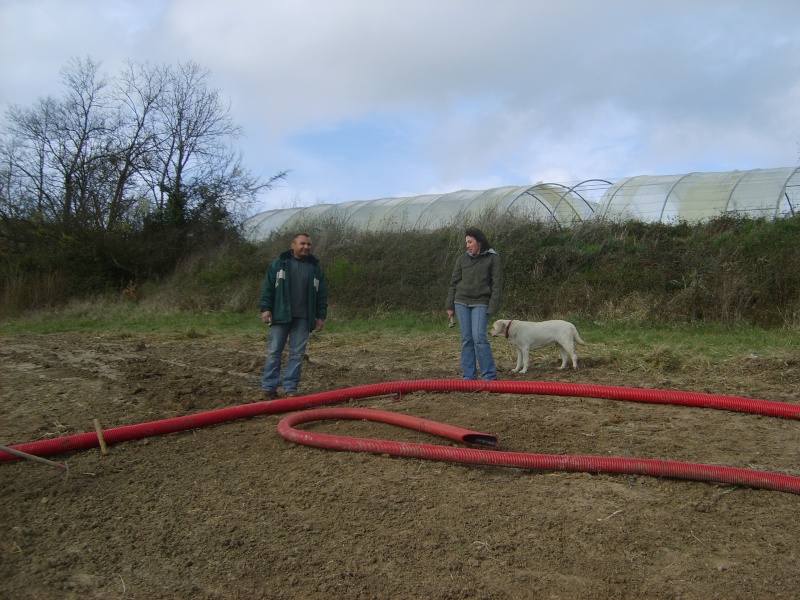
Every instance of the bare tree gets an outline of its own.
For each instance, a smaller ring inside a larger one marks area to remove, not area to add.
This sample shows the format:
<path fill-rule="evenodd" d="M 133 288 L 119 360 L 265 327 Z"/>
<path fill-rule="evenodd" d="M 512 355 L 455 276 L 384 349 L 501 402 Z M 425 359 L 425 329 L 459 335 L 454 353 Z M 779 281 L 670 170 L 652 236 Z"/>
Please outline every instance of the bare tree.
<path fill-rule="evenodd" d="M 102 194 L 102 186 L 106 176 L 104 167 L 109 145 L 109 126 L 104 94 L 106 82 L 98 76 L 98 65 L 89 59 L 84 61 L 73 60 L 60 72 L 67 91 L 61 100 L 47 98 L 39 101 L 31 108 L 10 107 L 7 113 L 8 121 L 5 160 L 11 169 L 9 174 L 18 197 L 9 199 L 10 204 L 32 216 L 67 226 L 97 225 L 97 200 Z"/>
<path fill-rule="evenodd" d="M 98 225 L 99 217 L 96 212 L 96 206 L 104 178 L 104 163 L 108 155 L 109 129 L 106 99 L 103 95 L 107 82 L 98 76 L 99 64 L 88 58 L 84 61 L 73 59 L 62 71 L 62 78 L 67 90 L 65 98 L 56 105 L 56 113 L 48 148 L 52 167 L 60 178 L 61 195 L 59 204 L 62 222 L 66 224 L 77 218 L 79 225 Z"/>
<path fill-rule="evenodd" d="M 66 92 L 60 99 L 46 98 L 29 108 L 9 107 L 0 150 L 4 181 L 0 210 L 42 219 L 65 226 L 110 231 L 123 223 L 140 223 L 148 216 L 166 225 L 181 227 L 210 200 L 232 213 L 251 202 L 259 191 L 269 188 L 287 173 L 281 172 L 265 182 L 258 179 L 242 166 L 241 158 L 231 144 L 241 135 L 218 91 L 208 88 L 209 73 L 192 62 L 172 67 L 127 62 L 118 76 L 109 82 L 99 74 L 99 64 L 88 58 L 70 60 L 60 74 Z"/>
<path fill-rule="evenodd" d="M 62 96 L 41 99 L 29 107 L 9 106 L 0 129 L 0 272 L 30 272 L 35 279 L 56 272 L 65 280 L 77 282 L 81 293 L 94 286 L 169 273 L 183 256 L 196 249 L 239 240 L 240 222 L 258 192 L 270 188 L 287 173 L 282 172 L 265 181 L 250 174 L 233 144 L 241 132 L 219 92 L 209 88 L 209 74 L 193 62 L 172 67 L 127 62 L 115 78 L 104 77 L 98 63 L 88 58 L 70 60 L 61 71 Z"/>
<path fill-rule="evenodd" d="M 18 107 L 11 107 L 8 112 L 9 120 L 8 135 L 2 148 L 5 171 L 6 195 L 3 210 L 3 215 L 38 215 L 43 216 L 58 210 L 57 192 L 54 188 L 52 174 L 48 167 L 51 160 L 49 149 L 52 134 L 51 129 L 57 110 L 53 99 L 45 99 L 39 101 L 33 108 L 25 110 Z"/>
<path fill-rule="evenodd" d="M 110 228 L 126 219 L 129 210 L 147 198 L 148 182 L 153 179 L 148 174 L 157 160 L 157 154 L 163 136 L 157 129 L 158 104 L 165 90 L 166 82 L 163 68 L 127 61 L 115 84 L 114 96 L 117 114 L 114 130 L 113 150 L 108 157 L 112 175 L 108 205 L 108 221 Z"/>
<path fill-rule="evenodd" d="M 227 144 L 241 134 L 240 128 L 232 123 L 229 113 L 229 109 L 221 100 L 218 92 L 207 87 L 209 73 L 190 61 L 166 72 L 169 84 L 167 93 L 163 95 L 159 108 L 164 143 L 157 154 L 160 168 L 158 186 L 154 191 L 158 194 L 158 204 L 163 216 L 172 224 L 180 225 L 185 222 L 189 188 L 193 181 L 219 179 L 230 159 Z"/>

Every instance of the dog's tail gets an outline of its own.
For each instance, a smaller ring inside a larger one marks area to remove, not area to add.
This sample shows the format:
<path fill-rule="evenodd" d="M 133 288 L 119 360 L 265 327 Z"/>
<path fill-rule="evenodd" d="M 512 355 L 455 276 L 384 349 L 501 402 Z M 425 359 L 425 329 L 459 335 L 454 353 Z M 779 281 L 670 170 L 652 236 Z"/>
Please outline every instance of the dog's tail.
<path fill-rule="evenodd" d="M 572 329 L 572 330 L 574 341 L 581 345 L 585 346 L 586 345 L 585 341 L 581 338 L 577 330 L 577 329 L 573 324 Z"/>

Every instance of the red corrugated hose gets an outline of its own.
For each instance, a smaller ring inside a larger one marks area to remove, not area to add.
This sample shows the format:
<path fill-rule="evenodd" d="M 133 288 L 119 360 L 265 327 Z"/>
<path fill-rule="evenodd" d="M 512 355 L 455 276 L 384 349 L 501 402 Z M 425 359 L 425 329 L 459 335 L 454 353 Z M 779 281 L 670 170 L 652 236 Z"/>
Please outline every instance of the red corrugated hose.
<path fill-rule="evenodd" d="M 368 419 L 415 429 L 458 442 L 493 448 L 497 443 L 494 436 L 395 413 L 365 409 L 324 409 L 293 414 L 279 422 L 279 433 L 287 440 L 329 449 L 365 452 L 475 464 L 491 465 L 550 471 L 578 471 L 596 473 L 634 474 L 723 483 L 800 494 L 800 477 L 730 467 L 649 459 L 512 453 L 489 449 L 461 448 L 325 435 L 294 429 L 294 425 L 322 419 Z M 414 380 L 373 384 L 293 398 L 247 404 L 181 417 L 105 430 L 102 434 L 107 445 L 206 426 L 243 418 L 294 411 L 370 397 L 427 391 L 488 392 L 583 397 L 708 408 L 800 420 L 800 405 L 739 397 L 693 392 L 553 382 L 509 381 Z M 98 431 L 16 445 L 10 448 L 37 456 L 97 447 L 101 444 Z M 16 456 L 0 451 L 0 461 L 16 460 Z"/>

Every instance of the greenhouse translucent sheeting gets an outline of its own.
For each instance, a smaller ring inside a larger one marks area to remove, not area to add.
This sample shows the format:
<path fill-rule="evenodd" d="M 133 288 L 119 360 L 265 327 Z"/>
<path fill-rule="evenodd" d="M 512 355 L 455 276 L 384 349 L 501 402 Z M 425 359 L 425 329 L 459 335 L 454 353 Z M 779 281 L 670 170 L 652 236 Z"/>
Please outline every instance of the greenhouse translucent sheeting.
<path fill-rule="evenodd" d="M 493 211 L 499 214 L 518 214 L 530 219 L 568 225 L 594 218 L 651 222 L 697 221 L 731 213 L 757 217 L 777 218 L 794 215 L 800 207 L 800 168 L 791 167 L 717 173 L 694 173 L 678 175 L 628 177 L 614 183 L 601 179 L 586 180 L 572 186 L 544 182 L 526 186 L 508 186 L 481 191 L 463 190 L 450 193 L 349 202 L 265 211 L 245 221 L 245 234 L 252 240 L 264 239 L 272 233 L 284 230 L 295 231 L 319 218 L 336 217 L 359 229 L 375 231 L 398 230 L 417 230 L 428 231 L 455 224 L 462 225 Z"/>
<path fill-rule="evenodd" d="M 590 218 L 596 208 L 596 204 L 582 196 L 573 189 L 559 184 L 542 184 L 531 186 L 511 186 L 479 191 L 462 190 L 457 192 L 363 201 L 352 201 L 339 204 L 322 204 L 309 207 L 271 210 L 256 215 L 245 221 L 245 231 L 249 239 L 256 240 L 264 239 L 274 232 L 300 229 L 315 219 L 331 217 L 339 218 L 360 229 L 376 231 L 393 230 L 432 230 L 478 217 L 490 211 L 501 213 L 517 213 L 528 217 L 568 224 Z"/>
<path fill-rule="evenodd" d="M 693 173 L 682 175 L 658 176 L 640 176 L 622 179 L 609 188 L 601 199 L 597 215 L 604 218 L 668 223 L 679 220 L 696 221 L 712 218 L 727 214 L 774 218 L 792 216 L 800 206 L 800 168 L 787 168 L 762 169 L 716 173 Z"/>

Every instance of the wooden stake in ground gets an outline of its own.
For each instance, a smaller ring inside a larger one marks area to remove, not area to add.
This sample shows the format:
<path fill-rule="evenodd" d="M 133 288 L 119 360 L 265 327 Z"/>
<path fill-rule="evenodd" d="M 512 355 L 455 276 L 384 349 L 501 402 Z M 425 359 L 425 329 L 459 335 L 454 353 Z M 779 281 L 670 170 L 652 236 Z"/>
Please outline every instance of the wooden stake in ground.
<path fill-rule="evenodd" d="M 94 420 L 94 424 L 101 450 L 101 454 L 106 455 L 108 452 L 107 447 L 99 421 L 96 417 Z"/>

